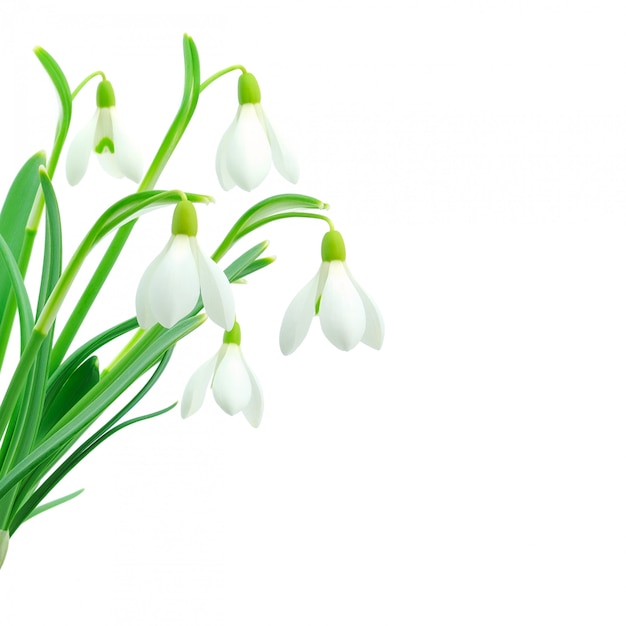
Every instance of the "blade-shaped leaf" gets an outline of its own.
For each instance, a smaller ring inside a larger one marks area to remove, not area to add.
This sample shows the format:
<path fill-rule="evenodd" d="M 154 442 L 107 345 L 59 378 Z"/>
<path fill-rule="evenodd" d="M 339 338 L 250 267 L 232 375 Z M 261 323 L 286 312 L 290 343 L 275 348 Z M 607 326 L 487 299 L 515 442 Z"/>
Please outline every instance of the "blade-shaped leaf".
<path fill-rule="evenodd" d="M 97 356 L 91 356 L 72 372 L 67 381 L 53 396 L 47 395 L 42 417 L 36 439 L 36 443 L 42 440 L 53 426 L 92 388 L 98 383 L 100 376 Z"/>
<path fill-rule="evenodd" d="M 260 255 L 266 250 L 270 242 L 266 240 L 254 246 L 241 255 L 226 268 L 224 272 L 228 279 L 232 282 L 236 281 L 244 275 L 241 272 Z"/>
<path fill-rule="evenodd" d="M 20 170 L 10 188 L 0 214 L 0 234 L 5 240 L 15 260 L 19 260 L 25 237 L 26 227 L 31 210 L 33 206 L 40 183 L 39 176 L 39 167 L 45 163 L 45 156 L 44 152 L 38 152 L 29 159 Z M 8 343 L 16 309 L 16 303 L 10 295 L 11 289 L 11 280 L 7 272 L 0 272 L 0 302 L 5 303 L 4 309 L 0 323 L 0 369 L 2 364 Z"/>
<path fill-rule="evenodd" d="M 37 515 L 53 508 L 60 505 L 73 499 L 82 493 L 85 489 L 79 489 L 79 490 L 57 499 L 53 500 L 35 508 L 28 516 L 26 519 L 31 519 Z"/>

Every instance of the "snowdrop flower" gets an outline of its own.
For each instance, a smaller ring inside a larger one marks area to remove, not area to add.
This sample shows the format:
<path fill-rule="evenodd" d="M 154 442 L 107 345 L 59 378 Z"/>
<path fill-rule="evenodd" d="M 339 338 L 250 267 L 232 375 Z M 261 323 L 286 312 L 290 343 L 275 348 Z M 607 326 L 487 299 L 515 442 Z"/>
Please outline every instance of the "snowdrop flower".
<path fill-rule="evenodd" d="M 269 172 L 272 161 L 282 176 L 292 183 L 296 183 L 299 177 L 299 167 L 294 152 L 276 132 L 270 124 L 260 103 L 261 97 L 258 83 L 252 74 L 245 72 L 240 76 L 238 84 L 239 106 L 235 119 L 225 133 L 218 147 L 216 162 L 217 175 L 223 190 L 229 190 L 236 185 L 249 192 L 263 181 Z"/>
<path fill-rule="evenodd" d="M 194 309 L 201 295 L 207 315 L 216 323 L 226 330 L 230 330 L 235 322 L 235 307 L 231 287 L 227 278 L 214 261 L 202 252 L 196 240 L 197 228 L 197 216 L 195 208 L 191 202 L 185 200 L 179 202 L 175 209 L 172 221 L 172 235 L 165 248 L 149 266 L 140 281 L 136 296 L 136 311 L 139 325 L 146 330 L 158 322 L 166 328 L 170 328 Z"/>
<path fill-rule="evenodd" d="M 295 351 L 304 339 L 309 329 L 313 317 L 318 313 L 323 333 L 338 348 L 345 351 L 351 350 L 360 342 L 377 349 L 381 348 L 384 335 L 384 327 L 382 318 L 376 306 L 351 275 L 345 262 L 346 255 L 344 241 L 339 232 L 332 230 L 324 236 L 322 243 L 322 264 L 315 276 L 296 296 L 287 309 L 280 330 L 280 347 L 283 354 L 288 355 Z"/>
<path fill-rule="evenodd" d="M 142 169 L 141 156 L 120 123 L 115 105 L 115 96 L 111 83 L 107 80 L 102 80 L 98 86 L 96 96 L 97 110 L 90 122 L 77 134 L 70 146 L 67 154 L 66 169 L 68 182 L 72 185 L 78 184 L 85 174 L 92 151 L 96 153 L 103 169 L 112 176 L 119 178 L 126 177 L 138 183 L 142 176 Z"/>
<path fill-rule="evenodd" d="M 190 379 L 184 391 L 181 404 L 181 414 L 184 419 L 198 411 L 202 405 L 208 388 L 211 387 L 216 402 L 229 416 L 242 412 L 253 427 L 258 427 L 261 421 L 263 409 L 263 398 L 260 386 L 255 376 L 247 364 L 240 349 L 241 334 L 239 325 L 236 321 L 232 329 L 224 333 L 223 343 L 218 352 L 197 370 Z"/>

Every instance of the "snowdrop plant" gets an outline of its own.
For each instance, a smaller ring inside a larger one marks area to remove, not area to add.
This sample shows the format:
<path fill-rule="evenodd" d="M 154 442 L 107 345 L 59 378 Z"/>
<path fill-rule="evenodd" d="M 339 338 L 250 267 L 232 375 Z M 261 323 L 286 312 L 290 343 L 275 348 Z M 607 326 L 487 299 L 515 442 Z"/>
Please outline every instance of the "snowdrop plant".
<path fill-rule="evenodd" d="M 103 79 L 98 85 L 96 95 L 96 112 L 90 121 L 76 136 L 70 145 L 67 155 L 67 180 L 72 185 L 76 185 L 81 181 L 87 169 L 88 163 L 92 152 L 96 153 L 101 165 L 106 172 L 117 178 L 127 177 L 137 183 L 141 180 L 142 171 L 141 154 L 127 133 L 118 116 L 115 104 L 115 96 L 112 85 L 103 75 Z"/>
<path fill-rule="evenodd" d="M 339 349 L 350 350 L 360 341 L 379 349 L 383 339 L 383 320 L 372 301 L 352 278 L 346 266 L 343 240 L 326 214 L 328 205 L 311 196 L 289 193 L 265 198 L 243 212 L 210 255 L 197 240 L 198 220 L 196 205 L 214 201 L 210 195 L 174 189 L 157 189 L 158 180 L 190 122 L 202 94 L 217 78 L 239 71 L 239 112 L 217 149 L 217 179 L 225 190 L 236 185 L 248 190 L 261 184 L 273 162 L 280 173 L 294 184 L 298 178 L 298 165 L 292 151 L 269 123 L 260 105 L 260 91 L 256 79 L 241 65 L 228 66 L 202 81 L 198 51 L 190 36 L 183 37 L 184 84 L 180 107 L 145 173 L 137 150 L 119 121 L 113 88 L 101 70 L 86 76 L 73 91 L 54 57 L 39 47 L 34 51 L 58 93 L 62 106 L 50 154 L 39 150 L 22 166 L 9 189 L 0 216 L 0 374 L 4 395 L 0 404 L 0 567 L 14 535 L 28 519 L 75 498 L 83 490 L 48 499 L 62 479 L 104 441 L 130 426 L 170 412 L 182 395 L 181 414 L 184 418 L 198 411 L 213 412 L 203 401 L 210 388 L 219 408 L 231 415 L 242 412 L 253 427 L 260 425 L 264 401 L 260 384 L 241 352 L 241 329 L 235 318 L 236 303 L 230 286 L 269 266 L 275 259 L 264 254 L 269 244 L 266 240 L 240 247 L 258 228 L 283 219 L 314 219 L 330 227 L 322 243 L 322 268 L 288 308 L 279 337 L 283 353 L 292 353 L 304 339 L 314 315 L 319 314 L 324 333 Z M 96 79 L 96 112 L 90 123 L 76 133 L 66 152 L 66 175 L 71 186 L 82 182 L 91 153 L 95 152 L 107 174 L 138 182 L 138 189 L 101 211 L 67 262 L 63 264 L 61 214 L 53 179 L 70 130 L 75 133 L 72 118 L 74 101 Z M 100 307 L 111 317 L 98 295 L 128 244 L 137 221 L 154 209 L 172 211 L 172 229 L 164 249 L 147 267 L 137 287 L 134 316 L 126 320 L 112 319 L 87 340 L 76 341 L 90 310 Z M 172 390 L 174 402 L 153 413 L 143 414 L 137 406 L 159 381 L 177 344 L 208 320 L 224 329 L 222 346 L 190 378 L 185 390 Z M 23 281 L 42 222 L 43 253 L 37 293 L 30 293 Z M 89 272 L 86 287 L 68 307 L 67 297 L 77 276 Z M 106 248 L 96 269 L 84 263 L 98 244 Z M 113 346 L 119 355 L 102 368 L 98 353 Z M 238 255 L 226 268 L 221 263 L 231 249 Z M 15 355 L 9 348 L 14 332 L 19 346 Z M 62 322 L 57 316 L 65 308 Z"/>

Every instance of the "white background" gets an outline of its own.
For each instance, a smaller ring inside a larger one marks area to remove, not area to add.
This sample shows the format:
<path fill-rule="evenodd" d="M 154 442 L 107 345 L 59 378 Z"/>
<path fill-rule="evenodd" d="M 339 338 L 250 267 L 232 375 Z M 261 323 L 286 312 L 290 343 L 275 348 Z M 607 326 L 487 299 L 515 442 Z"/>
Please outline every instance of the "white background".
<path fill-rule="evenodd" d="M 626 306 L 626 40 L 621 2 L 416 2 L 410 14 L 404 2 L 206 2 L 196 9 L 180 0 L 165 9 L 131 2 L 81 3 L 4 3 L 0 9 L 0 188 L 4 192 L 24 159 L 52 142 L 56 111 L 55 95 L 31 50 L 41 44 L 57 59 L 73 86 L 95 69 L 105 70 L 117 89 L 118 109 L 150 160 L 178 105 L 182 83 L 182 33 L 189 32 L 199 47 L 203 78 L 232 63 L 242 63 L 259 78 L 267 113 L 300 147 L 302 177 L 295 189 L 275 172 L 254 193 L 220 191 L 213 168 L 216 144 L 236 111 L 236 77 L 231 74 L 207 90 L 160 186 L 213 194 L 218 203 L 201 211 L 202 239 L 210 250 L 239 213 L 267 195 L 295 190 L 331 203 L 331 216 L 345 237 L 351 271 L 378 303 L 386 319 L 387 337 L 380 353 L 361 345 L 348 354 L 332 348 L 315 322 L 304 344 L 288 359 L 279 354 L 277 336 L 284 308 L 318 267 L 321 222 L 280 224 L 264 233 L 279 261 L 236 291 L 245 355 L 262 382 L 267 404 L 259 430 L 208 403 L 187 422 L 172 413 L 124 432 L 101 447 L 61 485 L 58 495 L 86 487 L 80 498 L 27 523 L 16 533 L 0 576 L 0 624 L 10 626 L 55 623 L 73 625 L 489 625 L 624 624 L 626 620 L 625 448 Z M 133 314 L 134 290 L 143 270 L 167 241 L 170 215 L 167 210 L 144 217 L 89 322 L 91 333 Z M 56 181 L 66 232 L 65 258 L 95 217 L 134 185 L 106 177 L 94 160 L 82 185 L 69 189 L 61 166 Z M 146 413 L 179 398 L 187 378 L 219 345 L 220 333 L 208 324 L 181 345 L 159 389 L 142 405 Z M 70 138 L 93 114 L 93 85 L 77 100 Z"/>

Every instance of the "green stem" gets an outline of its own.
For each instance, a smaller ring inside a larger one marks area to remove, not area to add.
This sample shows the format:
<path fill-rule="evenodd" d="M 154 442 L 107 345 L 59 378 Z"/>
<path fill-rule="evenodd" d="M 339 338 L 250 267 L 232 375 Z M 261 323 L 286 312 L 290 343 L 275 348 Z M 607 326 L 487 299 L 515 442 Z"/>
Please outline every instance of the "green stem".
<path fill-rule="evenodd" d="M 133 221 L 121 227 L 116 233 L 112 241 L 66 323 L 54 346 L 50 366 L 52 372 L 60 365 L 76 334 L 97 296 L 101 288 L 117 260 L 131 232 L 135 222 Z"/>
<path fill-rule="evenodd" d="M 200 86 L 200 93 L 213 82 L 217 79 L 226 74 L 230 72 L 238 70 L 242 71 L 242 73 L 246 73 L 245 67 L 241 65 L 232 65 L 214 74 L 204 81 Z"/>
<path fill-rule="evenodd" d="M 199 61 L 195 45 L 190 37 L 184 37 L 185 78 L 185 89 L 180 107 L 153 160 L 139 186 L 137 191 L 145 191 L 153 189 L 159 177 L 179 142 L 194 112 L 199 94 Z M 55 346 L 51 365 L 53 369 L 60 363 L 116 262 L 133 230 L 136 219 L 123 226 L 117 231 L 80 300 L 72 313 Z"/>
<path fill-rule="evenodd" d="M 100 76 L 102 80 L 106 80 L 105 72 L 100 71 L 96 71 L 91 74 L 84 79 L 76 88 L 71 94 L 72 101 L 74 100 L 82 89 L 89 82 L 95 77 Z"/>
<path fill-rule="evenodd" d="M 110 372 L 115 366 L 132 348 L 141 338 L 145 332 L 145 329 L 139 328 L 125 346 L 111 362 L 107 367 L 102 370 L 101 374 L 101 378 L 109 374 Z"/>
<path fill-rule="evenodd" d="M 301 212 L 288 212 L 267 217 L 256 222 L 250 227 L 242 229 L 238 234 L 237 240 L 250 233 L 264 225 L 273 221 L 289 218 L 307 218 L 318 219 L 324 221 L 328 224 L 331 231 L 335 230 L 334 225 L 331 219 L 324 215 Z"/>

